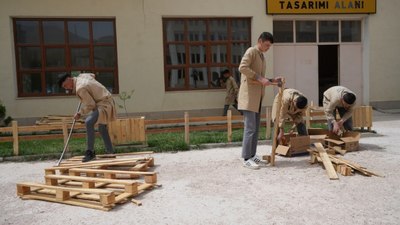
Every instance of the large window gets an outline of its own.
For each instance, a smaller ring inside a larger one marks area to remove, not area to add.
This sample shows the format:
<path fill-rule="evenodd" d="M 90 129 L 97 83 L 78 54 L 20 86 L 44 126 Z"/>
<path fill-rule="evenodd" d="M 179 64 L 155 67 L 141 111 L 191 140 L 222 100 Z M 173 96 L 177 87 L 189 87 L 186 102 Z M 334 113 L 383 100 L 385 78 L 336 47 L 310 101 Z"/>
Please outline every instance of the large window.
<path fill-rule="evenodd" d="M 274 20 L 273 25 L 274 43 L 328 43 L 361 42 L 362 31 L 361 20 L 322 20 L 318 21 L 312 20 Z"/>
<path fill-rule="evenodd" d="M 251 44 L 250 29 L 250 18 L 163 18 L 164 48 L 165 88 L 167 91 L 208 89 L 221 88 L 220 78 L 222 70 L 229 69 L 236 80 L 238 81 L 240 75 L 238 69 L 242 56 Z"/>
<path fill-rule="evenodd" d="M 118 84 L 117 55 L 115 23 L 115 19 L 62 19 L 58 18 L 50 19 L 23 19 L 17 18 L 13 20 L 14 26 L 15 48 L 17 66 L 18 96 L 22 97 L 37 96 L 48 96 L 65 95 L 65 90 L 58 87 L 57 82 L 60 75 L 67 72 L 76 75 L 82 72 L 91 72 L 96 74 L 96 79 L 109 89 L 113 93 L 118 93 Z"/>

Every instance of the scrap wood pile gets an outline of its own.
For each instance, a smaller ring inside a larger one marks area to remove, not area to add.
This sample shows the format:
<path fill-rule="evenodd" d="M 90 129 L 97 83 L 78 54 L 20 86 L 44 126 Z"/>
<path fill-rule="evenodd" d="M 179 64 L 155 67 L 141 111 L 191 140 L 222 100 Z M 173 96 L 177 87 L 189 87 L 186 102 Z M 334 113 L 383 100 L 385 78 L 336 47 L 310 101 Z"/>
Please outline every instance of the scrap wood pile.
<path fill-rule="evenodd" d="M 47 115 L 49 116 L 45 116 L 36 121 L 35 125 L 62 125 L 64 122 L 68 124 L 72 124 L 73 120 L 73 115 Z M 83 117 L 75 121 L 79 124 L 84 124 L 84 119 Z"/>
<path fill-rule="evenodd" d="M 311 158 L 310 162 L 313 164 L 317 162 L 322 162 L 323 165 L 327 172 L 328 177 L 332 180 L 339 179 L 337 172 L 344 176 L 348 176 L 352 175 L 356 172 L 360 173 L 366 176 L 374 176 L 383 177 L 383 176 L 366 169 L 366 168 L 357 163 L 347 160 L 342 157 L 334 156 L 335 152 L 331 150 L 326 150 L 321 143 L 314 143 L 314 147 L 309 148 Z"/>
<path fill-rule="evenodd" d="M 154 152 L 139 152 L 137 153 L 130 153 L 103 155 L 98 155 L 95 160 L 84 163 L 81 162 L 82 156 L 73 157 L 65 161 L 58 166 L 45 169 L 44 183 L 24 182 L 17 183 L 17 194 L 21 199 L 42 200 L 109 211 L 118 204 L 129 202 L 139 205 L 141 205 L 140 201 L 133 199 L 133 197 L 137 196 L 143 192 L 159 186 L 157 183 L 157 173 L 153 171 L 148 171 L 154 164 L 154 158 L 149 155 Z"/>

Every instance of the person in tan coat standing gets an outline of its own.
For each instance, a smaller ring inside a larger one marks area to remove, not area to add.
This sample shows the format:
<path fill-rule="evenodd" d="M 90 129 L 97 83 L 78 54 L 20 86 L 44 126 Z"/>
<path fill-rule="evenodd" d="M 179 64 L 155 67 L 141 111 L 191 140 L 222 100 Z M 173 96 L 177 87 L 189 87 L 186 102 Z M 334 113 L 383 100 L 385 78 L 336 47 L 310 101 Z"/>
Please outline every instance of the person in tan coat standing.
<path fill-rule="evenodd" d="M 116 119 L 116 113 L 115 104 L 111 94 L 104 86 L 95 79 L 95 75 L 91 73 L 83 73 L 77 77 L 73 77 L 69 74 L 66 74 L 60 78 L 58 82 L 59 86 L 76 94 L 80 98 L 81 102 L 84 106 L 74 115 L 74 119 L 79 119 L 81 115 L 88 114 L 87 118 L 85 119 L 85 123 L 87 134 L 87 148 L 82 162 L 86 162 L 94 159 L 95 157 L 94 143 L 95 139 L 95 133 L 94 126 L 98 123 L 98 127 L 106 148 L 106 153 L 110 154 L 114 153 L 113 148 L 106 124 Z"/>
<path fill-rule="evenodd" d="M 226 90 L 226 94 L 224 107 L 223 116 L 226 116 L 230 105 L 231 105 L 236 109 L 238 109 L 237 102 L 237 97 L 239 89 L 237 84 L 235 80 L 231 75 L 229 70 L 227 69 L 222 72 L 225 82 L 224 83 Z"/>
<path fill-rule="evenodd" d="M 279 129 L 278 140 L 282 140 L 284 133 L 284 129 L 285 121 L 288 117 L 292 120 L 297 129 L 299 136 L 308 135 L 306 127 L 304 123 L 303 116 L 307 108 L 308 101 L 306 97 L 302 93 L 295 89 L 288 88 L 284 90 L 282 96 L 280 114 L 280 120 L 278 121 L 279 125 Z M 278 95 L 276 95 L 273 103 L 272 112 L 272 119 L 275 123 L 275 118 L 277 117 L 278 105 Z"/>
<path fill-rule="evenodd" d="M 255 154 L 257 146 L 260 121 L 260 114 L 262 101 L 265 90 L 265 86 L 267 86 L 280 81 L 280 78 L 268 79 L 265 77 L 266 67 L 264 56 L 273 43 L 273 37 L 271 33 L 267 32 L 263 32 L 259 37 L 256 45 L 247 49 L 240 63 L 239 70 L 241 73 L 241 82 L 238 99 L 238 109 L 241 110 L 244 116 L 244 129 L 242 149 L 243 166 L 252 169 L 259 169 L 260 166 L 264 166 L 268 163 Z"/>

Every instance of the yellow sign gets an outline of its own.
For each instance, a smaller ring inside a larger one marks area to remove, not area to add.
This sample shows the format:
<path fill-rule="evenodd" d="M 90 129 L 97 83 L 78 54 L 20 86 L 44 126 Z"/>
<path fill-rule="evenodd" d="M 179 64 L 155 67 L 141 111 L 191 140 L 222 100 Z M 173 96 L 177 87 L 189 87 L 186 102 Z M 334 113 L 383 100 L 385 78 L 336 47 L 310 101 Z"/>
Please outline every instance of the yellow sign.
<path fill-rule="evenodd" d="M 267 4 L 267 14 L 349 14 L 372 13 L 376 13 L 376 0 L 266 0 Z"/>

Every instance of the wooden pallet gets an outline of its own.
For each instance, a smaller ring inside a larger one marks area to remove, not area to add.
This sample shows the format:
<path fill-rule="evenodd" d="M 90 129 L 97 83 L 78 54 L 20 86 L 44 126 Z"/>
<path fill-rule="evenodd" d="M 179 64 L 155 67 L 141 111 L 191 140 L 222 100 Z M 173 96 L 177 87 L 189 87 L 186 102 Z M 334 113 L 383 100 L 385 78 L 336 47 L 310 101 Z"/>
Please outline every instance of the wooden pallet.
<path fill-rule="evenodd" d="M 150 190 L 158 186 L 157 181 L 157 173 L 153 171 L 146 171 L 150 168 L 154 166 L 154 157 L 139 157 L 131 158 L 133 154 L 116 154 L 109 158 L 100 158 L 96 160 L 85 163 L 74 159 L 67 160 L 59 166 L 45 169 L 45 183 L 22 182 L 17 184 L 17 194 L 23 199 L 28 199 L 41 200 L 97 209 L 108 211 L 117 205 L 129 201 L 141 206 L 141 202 L 132 198 L 147 190 Z"/>

